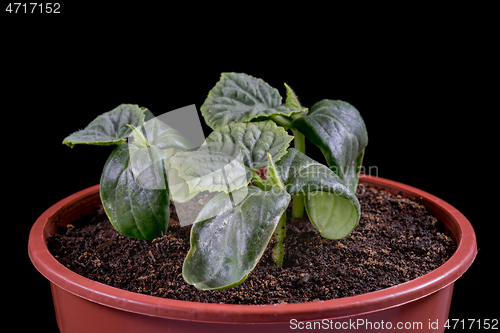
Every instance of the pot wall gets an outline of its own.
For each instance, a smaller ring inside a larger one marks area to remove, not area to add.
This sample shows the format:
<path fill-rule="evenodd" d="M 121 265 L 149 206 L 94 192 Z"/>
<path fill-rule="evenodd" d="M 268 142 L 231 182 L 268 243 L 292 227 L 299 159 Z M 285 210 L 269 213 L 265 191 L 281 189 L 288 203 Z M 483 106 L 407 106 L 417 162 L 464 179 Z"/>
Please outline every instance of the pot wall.
<path fill-rule="evenodd" d="M 447 203 L 425 192 L 403 184 L 380 178 L 362 175 L 360 182 L 414 199 L 422 198 L 422 203 L 447 226 L 458 245 L 457 251 L 447 262 L 437 269 L 421 277 L 399 285 L 372 293 L 322 302 L 260 306 L 207 304 L 164 299 L 130 292 L 111 287 L 85 278 L 69 270 L 50 255 L 45 240 L 54 233 L 58 225 L 65 225 L 82 215 L 90 213 L 99 202 L 98 185 L 88 188 L 62 200 L 47 210 L 35 223 L 30 234 L 29 254 L 36 268 L 50 281 L 58 325 L 62 332 L 204 332 L 234 330 L 241 332 L 280 332 L 291 331 L 314 324 L 301 323 L 297 321 L 320 321 L 315 327 L 320 328 L 365 331 L 378 331 L 391 325 L 393 330 L 397 330 L 397 325 L 413 325 L 414 331 L 423 332 L 427 331 L 438 332 L 444 331 L 443 325 L 448 316 L 454 281 L 464 273 L 473 261 L 476 253 L 476 242 L 473 229 L 463 215 Z M 440 329 L 433 329 L 437 320 Z"/>
<path fill-rule="evenodd" d="M 146 316 L 113 308 L 93 302 L 72 294 L 51 283 L 52 292 L 58 326 L 61 332 L 83 333 L 90 332 L 98 333 L 121 332 L 182 332 L 186 333 L 235 332 L 241 333 L 270 332 L 287 332 L 306 329 L 308 325 L 317 325 L 312 327 L 321 330 L 340 330 L 347 332 L 390 332 L 399 330 L 398 325 L 406 332 L 444 332 L 443 325 L 448 317 L 453 288 L 453 283 L 446 287 L 428 296 L 421 299 L 388 309 L 371 313 L 340 318 L 321 318 L 316 324 L 296 321 L 292 317 L 288 322 L 280 323 L 262 323 L 258 324 L 242 323 L 231 324 L 227 323 L 212 323 L 178 320 L 166 318 Z M 437 322 L 440 329 L 429 329 Z"/>

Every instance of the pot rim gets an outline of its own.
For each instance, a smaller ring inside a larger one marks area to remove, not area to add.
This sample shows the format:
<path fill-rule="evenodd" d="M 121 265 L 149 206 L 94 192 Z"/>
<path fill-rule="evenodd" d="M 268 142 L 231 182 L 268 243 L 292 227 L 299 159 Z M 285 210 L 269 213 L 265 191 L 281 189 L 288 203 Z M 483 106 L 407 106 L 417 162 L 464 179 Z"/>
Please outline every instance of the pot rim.
<path fill-rule="evenodd" d="M 451 258 L 438 268 L 420 277 L 392 287 L 364 294 L 325 301 L 270 305 L 243 305 L 202 303 L 167 299 L 123 290 L 94 281 L 77 274 L 58 262 L 50 253 L 46 244 L 46 228 L 60 210 L 76 204 L 83 198 L 95 196 L 99 191 L 99 185 L 95 185 L 64 198 L 45 211 L 35 222 L 30 232 L 28 248 L 29 256 L 38 271 L 54 284 L 70 293 L 99 304 L 122 310 L 151 316 L 182 320 L 218 323 L 251 323 L 288 322 L 292 319 L 302 320 L 320 320 L 326 318 L 338 318 L 378 311 L 411 302 L 435 292 L 453 283 L 470 267 L 477 253 L 475 233 L 469 221 L 453 206 L 431 194 L 408 185 L 379 177 L 361 174 L 360 183 L 384 189 L 395 194 L 399 193 L 412 199 L 418 199 L 451 230 L 454 239 L 458 246 Z"/>

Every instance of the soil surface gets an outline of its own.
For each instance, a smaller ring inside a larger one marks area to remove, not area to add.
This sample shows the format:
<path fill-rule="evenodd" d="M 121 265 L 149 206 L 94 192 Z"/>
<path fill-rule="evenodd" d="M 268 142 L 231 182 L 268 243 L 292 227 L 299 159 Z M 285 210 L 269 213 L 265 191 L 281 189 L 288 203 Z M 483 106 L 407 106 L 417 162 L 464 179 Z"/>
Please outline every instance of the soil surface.
<path fill-rule="evenodd" d="M 88 216 L 65 227 L 59 227 L 57 233 L 48 240 L 49 249 L 58 261 L 73 271 L 90 279 L 115 287 L 144 294 L 180 300 L 215 303 L 240 304 L 279 304 L 325 300 L 356 295 L 387 288 L 421 276 L 439 267 L 454 253 L 456 246 L 441 222 L 433 216 L 419 203 L 369 187 L 364 193 L 358 196 L 362 211 L 360 223 L 347 238 L 340 240 L 324 240 L 307 219 L 294 219 L 287 217 L 287 234 L 285 244 L 285 257 L 283 267 L 273 266 L 271 256 L 272 241 L 257 266 L 244 283 L 231 289 L 219 291 L 200 291 L 189 285 L 182 279 L 182 263 L 189 249 L 190 226 L 182 227 L 178 223 L 175 208 L 171 205 L 171 219 L 167 234 L 151 241 L 134 240 L 120 234 L 113 229 L 102 208 L 97 209 L 94 215 Z M 291 210 L 286 214 L 291 217 Z"/>

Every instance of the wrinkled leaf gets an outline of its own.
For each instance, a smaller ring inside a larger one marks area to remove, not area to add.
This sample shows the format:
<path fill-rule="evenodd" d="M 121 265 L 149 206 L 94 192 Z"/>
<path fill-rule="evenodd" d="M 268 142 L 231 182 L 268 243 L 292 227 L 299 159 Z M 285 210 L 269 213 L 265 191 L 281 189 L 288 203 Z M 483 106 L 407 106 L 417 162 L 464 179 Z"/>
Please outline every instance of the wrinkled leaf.
<path fill-rule="evenodd" d="M 265 191 L 253 186 L 248 188 L 244 198 L 235 206 L 230 198 L 241 196 L 239 192 L 243 189 L 232 192 L 232 196 L 222 193 L 214 198 L 203 208 L 191 230 L 191 247 L 183 266 L 183 278 L 189 283 L 201 290 L 229 288 L 241 284 L 255 267 L 262 255 L 277 225 L 291 198 L 284 190 L 277 188 L 270 191 Z"/>
<path fill-rule="evenodd" d="M 304 194 L 307 212 L 312 223 L 322 236 L 329 239 L 338 239 L 346 237 L 358 224 L 360 216 L 360 205 L 355 195 L 333 171 L 321 163 L 317 162 L 295 149 L 290 147 L 288 154 L 276 163 L 276 168 L 281 177 L 287 191 L 291 194 Z"/>
<path fill-rule="evenodd" d="M 279 160 L 282 156 L 286 154 L 286 150 L 293 139 L 283 128 L 279 127 L 272 121 L 265 121 L 256 123 L 246 123 L 232 124 L 218 129 L 211 133 L 205 141 L 217 151 L 232 156 L 237 156 L 241 153 L 245 165 L 252 170 L 256 170 L 267 166 L 267 153 L 271 154 L 274 161 Z"/>
<path fill-rule="evenodd" d="M 264 122 L 231 124 L 218 129 L 211 133 L 204 143 L 197 151 L 181 152 L 174 155 L 170 160 L 171 165 L 188 184 L 191 192 L 198 191 L 221 191 L 228 192 L 246 186 L 252 178 L 252 170 L 257 170 L 268 165 L 267 153 L 271 154 L 275 162 L 284 155 L 289 144 L 293 137 L 288 135 L 284 130 L 271 121 Z"/>
<path fill-rule="evenodd" d="M 361 165 L 365 147 L 368 142 L 366 127 L 357 109 L 348 103 L 337 100 L 329 100 L 325 99 L 313 105 L 306 116 L 300 117 L 293 122 L 293 126 L 301 132 L 314 144 L 320 148 L 324 155 L 329 166 L 349 187 L 354 193 L 358 182 L 359 169 Z"/>
<path fill-rule="evenodd" d="M 262 80 L 243 73 L 222 73 L 220 81 L 216 85 L 209 93 L 207 98 L 201 108 L 201 112 L 208 126 L 214 129 L 233 123 L 248 122 L 257 117 L 268 117 L 274 114 L 289 116 L 294 113 L 301 112 L 291 110 L 282 104 L 282 98 L 277 89 L 272 87 Z"/>
<path fill-rule="evenodd" d="M 64 139 L 62 143 L 72 147 L 77 144 L 100 145 L 116 145 L 125 141 L 132 132 L 132 128 L 126 125 L 131 125 L 136 128 L 140 126 L 144 123 L 144 114 L 147 109 L 140 108 L 136 105 L 128 104 L 122 104 L 116 108 L 99 116 L 90 123 L 85 129 L 75 132 Z"/>
<path fill-rule="evenodd" d="M 203 191 L 213 192 L 218 191 L 228 192 L 245 186 L 251 181 L 251 174 L 249 169 L 245 167 L 241 154 L 235 157 L 215 151 L 211 151 L 202 146 L 199 150 L 192 152 L 179 152 L 170 158 L 170 165 L 178 171 L 179 176 L 185 180 L 189 187 L 190 193 L 197 193 Z"/>
<path fill-rule="evenodd" d="M 169 208 L 169 193 L 165 178 L 164 170 L 161 166 L 161 151 L 152 147 L 137 148 L 130 149 L 128 144 L 123 143 L 115 148 L 105 164 L 100 183 L 100 195 L 104 209 L 114 228 L 119 232 L 129 237 L 148 240 L 158 237 L 167 230 L 170 213 Z M 160 189 L 151 189 L 147 187 L 160 187 Z M 131 157 L 130 151 L 134 152 Z M 148 165 L 148 155 L 150 160 Z M 156 163 L 151 163 L 152 159 Z"/>
<path fill-rule="evenodd" d="M 168 177 L 168 183 L 170 191 L 171 199 L 172 200 L 178 203 L 182 203 L 188 201 L 194 197 L 198 193 L 190 193 L 188 184 L 183 178 L 179 176 L 178 171 L 174 168 L 170 167 L 170 157 L 182 150 L 175 149 L 166 149 L 164 151 L 167 156 L 165 161 L 165 165 L 167 169 Z M 182 226 L 182 220 L 181 223 Z"/>

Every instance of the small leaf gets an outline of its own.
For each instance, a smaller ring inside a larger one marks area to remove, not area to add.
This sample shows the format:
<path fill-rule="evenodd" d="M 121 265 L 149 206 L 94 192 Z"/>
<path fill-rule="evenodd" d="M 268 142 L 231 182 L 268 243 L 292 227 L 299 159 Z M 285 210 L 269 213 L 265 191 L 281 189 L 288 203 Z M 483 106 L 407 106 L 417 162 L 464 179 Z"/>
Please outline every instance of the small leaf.
<path fill-rule="evenodd" d="M 362 118 L 357 109 L 348 103 L 337 100 L 328 100 L 324 99 L 311 107 L 307 115 L 296 119 L 292 125 L 301 132 L 314 144 L 320 148 L 324 155 L 329 166 L 349 187 L 354 193 L 357 186 L 359 171 L 362 161 L 364 150 L 368 142 L 367 131 Z"/>
<path fill-rule="evenodd" d="M 145 134 L 145 136 L 150 144 L 155 146 L 160 149 L 164 149 L 173 148 L 183 150 L 189 150 L 195 147 L 188 140 L 177 130 L 169 126 L 157 118 L 153 118 L 143 124 L 142 130 Z"/>
<path fill-rule="evenodd" d="M 272 159 L 272 156 L 268 153 L 268 166 L 269 167 L 265 168 L 266 172 L 266 178 L 265 180 L 260 177 L 260 173 L 254 171 L 254 175 L 253 179 L 254 183 L 262 189 L 266 191 L 272 190 L 275 186 L 276 187 L 283 189 L 285 188 L 281 180 L 275 165 Z"/>
<path fill-rule="evenodd" d="M 248 122 L 257 117 L 268 117 L 274 114 L 288 116 L 302 111 L 295 111 L 291 110 L 282 104 L 282 98 L 277 89 L 273 88 L 264 81 L 242 73 L 222 73 L 220 81 L 216 85 L 209 93 L 207 98 L 201 108 L 201 112 L 206 122 L 212 129 L 216 129 L 232 123 Z"/>
<path fill-rule="evenodd" d="M 161 176 L 152 177 L 152 174 L 160 173 L 161 151 L 153 147 L 139 148 L 130 148 L 128 144 L 124 143 L 115 148 L 105 164 L 100 183 L 100 194 L 103 207 L 113 226 L 117 231 L 129 237 L 148 240 L 158 237 L 167 230 L 170 213 L 169 206 L 169 193 L 167 184 L 163 181 L 163 186 L 159 185 L 165 178 L 164 169 L 161 169 Z M 150 163 L 149 167 L 145 156 L 150 154 L 157 156 L 152 158 L 156 163 Z M 139 165 L 144 157 L 146 161 L 143 166 Z M 131 160 L 137 165 L 131 167 Z M 160 189 L 149 189 L 152 187 L 160 187 Z M 131 151 L 136 153 L 130 158 Z M 157 179 L 151 184 L 152 179 Z"/>
<path fill-rule="evenodd" d="M 132 129 L 129 125 L 138 128 L 144 123 L 144 113 L 147 109 L 140 108 L 136 105 L 126 104 L 122 104 L 116 108 L 99 116 L 90 123 L 85 129 L 75 132 L 64 139 L 62 143 L 72 147 L 77 144 L 100 145 L 116 145 L 125 141 L 128 136 L 132 133 Z"/>
<path fill-rule="evenodd" d="M 302 116 L 306 115 L 307 108 L 303 108 L 293 90 L 285 83 L 284 85 L 285 85 L 287 93 L 286 102 L 286 106 L 290 109 L 296 111 L 304 111 L 304 113 L 299 114 Z"/>
<path fill-rule="evenodd" d="M 277 188 L 272 191 L 264 191 L 253 186 L 232 192 L 233 196 L 240 196 L 239 191 L 247 190 L 246 197 L 234 206 L 227 194 L 221 194 L 215 197 L 203 208 L 191 230 L 191 247 L 183 265 L 183 276 L 186 282 L 201 290 L 229 288 L 241 284 L 256 265 L 264 252 L 277 225 L 291 198 L 284 190 Z M 220 207 L 224 207 L 222 213 Z"/>
<path fill-rule="evenodd" d="M 304 194 L 307 212 L 312 223 L 320 232 L 323 237 L 330 239 L 338 239 L 346 237 L 358 224 L 360 216 L 360 205 L 355 195 L 333 171 L 324 165 L 315 161 L 304 154 L 293 148 L 289 148 L 288 154 L 276 163 L 276 167 L 281 177 L 285 187 L 290 194 Z"/>
<path fill-rule="evenodd" d="M 128 142 L 132 144 L 136 147 L 142 148 L 143 147 L 148 147 L 149 143 L 140 130 L 131 125 L 126 125 L 128 126 L 132 129 L 132 133 L 129 137 L 129 141 Z"/>

